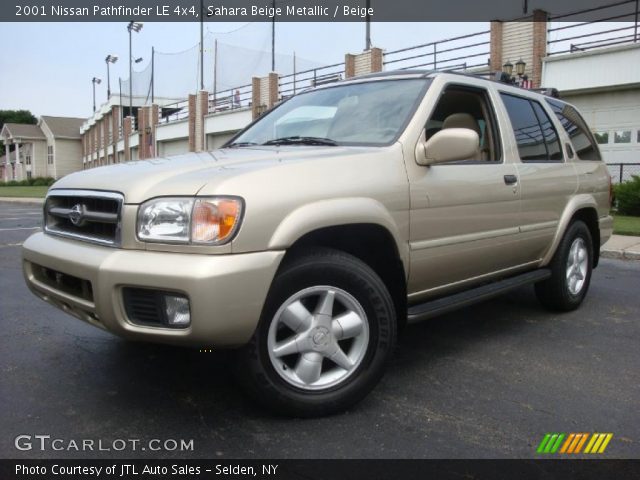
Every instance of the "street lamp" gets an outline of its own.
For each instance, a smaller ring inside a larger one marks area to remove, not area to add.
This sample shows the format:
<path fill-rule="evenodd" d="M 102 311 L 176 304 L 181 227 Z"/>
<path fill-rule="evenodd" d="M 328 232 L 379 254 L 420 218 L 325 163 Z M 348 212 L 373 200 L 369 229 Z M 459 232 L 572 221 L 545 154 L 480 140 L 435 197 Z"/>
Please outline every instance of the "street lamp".
<path fill-rule="evenodd" d="M 97 77 L 93 77 L 92 79 L 93 95 L 93 110 L 95 113 L 96 109 L 96 92 L 95 87 L 96 89 L 96 84 L 100 84 L 101 83 L 101 79 Z"/>
<path fill-rule="evenodd" d="M 127 29 L 129 33 L 129 75 L 129 116 L 133 116 L 132 107 L 132 84 L 133 80 L 132 75 L 132 67 L 133 63 L 132 50 L 132 31 L 138 33 L 142 30 L 143 26 L 143 22 L 136 22 L 132 21 L 127 24 Z"/>
<path fill-rule="evenodd" d="M 505 73 L 510 77 L 511 77 L 513 70 L 513 64 L 511 64 L 508 60 L 503 66 L 503 72 Z"/>
<path fill-rule="evenodd" d="M 507 61 L 503 66 L 502 74 L 500 79 L 504 82 L 522 87 L 528 79 L 527 75 L 525 73 L 526 67 L 526 63 L 521 59 L 516 62 L 515 67 L 515 72 L 518 78 L 516 79 L 513 75 L 514 66 L 511 62 Z"/>
<path fill-rule="evenodd" d="M 118 61 L 118 56 L 114 54 L 110 54 L 106 56 L 105 60 L 107 67 L 107 92 L 108 98 L 109 100 L 111 95 L 110 84 L 110 75 L 109 66 L 110 64 L 114 64 Z"/>

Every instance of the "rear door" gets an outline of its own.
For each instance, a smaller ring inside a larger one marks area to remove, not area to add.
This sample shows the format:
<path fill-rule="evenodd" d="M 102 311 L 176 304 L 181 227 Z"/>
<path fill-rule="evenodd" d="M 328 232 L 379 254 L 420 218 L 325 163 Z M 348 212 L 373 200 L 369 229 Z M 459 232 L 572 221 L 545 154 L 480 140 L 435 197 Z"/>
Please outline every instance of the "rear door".
<path fill-rule="evenodd" d="M 521 199 L 521 248 L 526 260 L 534 261 L 542 258 L 546 252 L 558 227 L 561 215 L 570 199 L 575 193 L 577 188 L 577 177 L 572 163 L 567 163 L 562 145 L 555 125 L 551 118 L 551 114 L 538 99 L 502 91 L 500 97 L 512 127 L 508 133 L 516 144 L 519 161 L 517 168 L 521 191 L 520 195 Z"/>
<path fill-rule="evenodd" d="M 599 209 L 599 216 L 606 216 L 609 212 L 609 170 L 603 161 L 596 141 L 585 121 L 575 107 L 566 103 L 553 99 L 544 99 L 550 107 L 568 138 L 565 147 L 568 157 L 572 162 L 578 178 L 578 194 L 590 194 L 595 198 Z"/>

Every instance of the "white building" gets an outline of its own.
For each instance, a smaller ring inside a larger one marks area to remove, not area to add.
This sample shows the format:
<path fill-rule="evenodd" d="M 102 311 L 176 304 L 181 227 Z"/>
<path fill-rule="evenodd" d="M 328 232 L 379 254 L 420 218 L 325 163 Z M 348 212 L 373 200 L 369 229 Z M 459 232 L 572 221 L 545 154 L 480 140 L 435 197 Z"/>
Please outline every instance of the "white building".
<path fill-rule="evenodd" d="M 0 165 L 0 176 L 4 181 L 13 180 L 21 180 L 38 177 L 51 177 L 56 179 L 74 171 L 82 170 L 82 146 L 80 128 L 85 119 L 64 117 L 42 116 L 38 121 L 37 125 L 6 123 L 0 132 L 0 137 L 4 143 L 6 153 Z"/>

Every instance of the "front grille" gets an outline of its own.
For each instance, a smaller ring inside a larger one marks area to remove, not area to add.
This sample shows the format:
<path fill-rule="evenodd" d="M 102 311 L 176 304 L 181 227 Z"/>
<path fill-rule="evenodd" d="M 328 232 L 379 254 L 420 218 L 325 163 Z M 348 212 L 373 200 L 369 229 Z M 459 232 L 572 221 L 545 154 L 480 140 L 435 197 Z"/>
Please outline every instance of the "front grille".
<path fill-rule="evenodd" d="M 45 231 L 52 234 L 69 237 L 85 241 L 114 246 L 119 245 L 120 240 L 121 211 L 124 197 L 119 193 L 111 192 L 68 190 L 53 190 L 48 194 L 45 204 Z"/>

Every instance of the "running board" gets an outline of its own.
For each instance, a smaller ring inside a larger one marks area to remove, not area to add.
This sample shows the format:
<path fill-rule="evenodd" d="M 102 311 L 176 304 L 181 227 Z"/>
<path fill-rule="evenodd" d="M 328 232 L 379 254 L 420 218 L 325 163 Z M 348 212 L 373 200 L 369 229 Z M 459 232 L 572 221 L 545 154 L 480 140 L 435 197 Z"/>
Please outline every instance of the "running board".
<path fill-rule="evenodd" d="M 516 288 L 548 279 L 551 275 L 550 269 L 539 269 L 534 271 L 529 272 L 481 286 L 445 297 L 412 306 L 408 310 L 408 323 L 414 323 L 450 312 L 500 295 Z"/>

